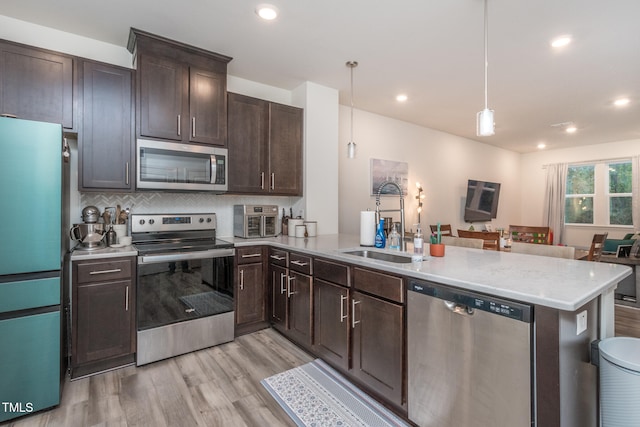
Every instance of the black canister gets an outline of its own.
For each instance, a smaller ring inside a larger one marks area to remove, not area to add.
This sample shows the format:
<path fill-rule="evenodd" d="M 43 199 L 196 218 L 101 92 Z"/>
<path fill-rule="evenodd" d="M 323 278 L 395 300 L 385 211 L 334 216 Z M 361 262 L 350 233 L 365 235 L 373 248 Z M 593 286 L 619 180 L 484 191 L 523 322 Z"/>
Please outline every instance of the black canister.
<path fill-rule="evenodd" d="M 112 246 L 112 245 L 117 243 L 117 235 L 112 226 L 110 226 L 109 230 L 106 234 L 106 242 L 107 246 Z"/>

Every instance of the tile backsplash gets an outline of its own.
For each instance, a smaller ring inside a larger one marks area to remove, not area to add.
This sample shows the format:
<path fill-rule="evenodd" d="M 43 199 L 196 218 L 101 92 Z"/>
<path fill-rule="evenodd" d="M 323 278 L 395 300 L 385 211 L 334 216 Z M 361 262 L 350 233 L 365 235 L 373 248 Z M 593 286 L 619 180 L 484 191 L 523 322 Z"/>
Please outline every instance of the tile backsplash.
<path fill-rule="evenodd" d="M 199 192 L 191 193 L 148 192 L 126 193 L 80 193 L 79 205 L 75 213 L 72 208 L 72 222 L 79 222 L 82 208 L 89 205 L 97 206 L 101 212 L 107 207 L 112 207 L 119 204 L 122 208 L 130 208 L 131 213 L 201 213 L 216 212 L 218 225 L 217 236 L 233 236 L 233 205 L 238 204 L 271 204 L 278 205 L 280 216 L 284 207 L 288 213 L 291 207 L 295 215 L 304 215 L 301 209 L 304 205 L 303 198 L 296 197 L 264 196 L 213 195 Z"/>

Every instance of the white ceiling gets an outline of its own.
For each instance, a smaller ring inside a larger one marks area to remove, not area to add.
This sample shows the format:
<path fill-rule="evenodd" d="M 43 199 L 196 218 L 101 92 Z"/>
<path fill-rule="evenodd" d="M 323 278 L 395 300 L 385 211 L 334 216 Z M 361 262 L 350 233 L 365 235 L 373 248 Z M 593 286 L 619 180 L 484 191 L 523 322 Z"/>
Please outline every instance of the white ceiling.
<path fill-rule="evenodd" d="M 400 0 L 393 2 L 374 0 L 326 0 L 313 2 L 302 0 L 110 0 L 2 0 L 2 15 L 58 29 L 121 46 L 126 47 L 130 26 L 233 57 L 228 69 L 231 75 L 290 90 L 307 80 L 339 90 L 341 104 L 350 105 L 349 70 L 344 63 L 352 59 L 360 63 L 354 71 L 354 106 L 361 109 L 520 152 L 535 152 L 538 142 L 546 142 L 548 149 L 640 138 L 640 0 L 489 0 L 489 108 L 495 109 L 496 135 L 476 138 L 476 113 L 484 108 L 483 0 Z M 273 22 L 262 22 L 255 14 L 255 5 L 266 2 L 276 5 L 281 15 Z M 566 48 L 554 51 L 549 44 L 552 37 L 569 33 L 575 41 Z M 574 121 L 579 131 L 570 136 L 552 124 Z M 612 100 L 622 96 L 631 97 L 631 104 L 623 109 L 612 107 Z M 410 97 L 403 105 L 394 100 L 400 91 Z"/>

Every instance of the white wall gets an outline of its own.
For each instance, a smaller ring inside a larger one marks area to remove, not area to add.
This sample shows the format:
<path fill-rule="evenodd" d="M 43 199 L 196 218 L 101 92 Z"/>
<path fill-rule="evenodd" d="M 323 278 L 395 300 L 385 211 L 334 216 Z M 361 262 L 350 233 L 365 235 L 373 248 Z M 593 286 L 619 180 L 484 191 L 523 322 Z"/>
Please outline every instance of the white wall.
<path fill-rule="evenodd" d="M 546 172 L 544 165 L 556 163 L 575 163 L 610 159 L 627 158 L 640 154 L 640 140 L 631 140 L 553 150 L 547 150 L 521 155 L 521 168 L 522 196 L 521 200 L 522 220 L 523 225 L 542 224 L 543 213 L 541 208 L 531 209 L 532 206 L 543 206 L 545 192 Z M 566 245 L 581 247 L 589 247 L 593 234 L 607 231 L 612 238 L 620 238 L 632 231 L 632 227 L 611 226 L 606 228 L 587 225 L 566 227 Z"/>
<path fill-rule="evenodd" d="M 405 196 L 405 205 L 407 229 L 413 228 L 417 221 L 416 181 L 421 183 L 426 196 L 421 217 L 422 230 L 437 222 L 452 224 L 453 228 L 469 228 L 470 224 L 463 222 L 464 201 L 466 197 L 467 179 L 474 179 L 498 182 L 502 184 L 497 218 L 492 221 L 493 227 L 503 227 L 520 222 L 520 154 L 456 136 L 355 109 L 353 131 L 357 149 L 357 159 L 347 159 L 346 149 L 350 131 L 350 107 L 340 106 L 340 195 L 339 199 L 340 219 L 340 233 L 359 233 L 359 212 L 368 208 L 375 210 L 375 196 L 370 196 L 370 158 L 405 162 L 409 163 L 409 194 Z M 394 209 L 399 207 L 398 197 L 383 197 L 381 209 Z M 475 230 L 484 229 L 484 224 L 474 224 Z M 398 214 L 390 215 L 399 220 Z"/>

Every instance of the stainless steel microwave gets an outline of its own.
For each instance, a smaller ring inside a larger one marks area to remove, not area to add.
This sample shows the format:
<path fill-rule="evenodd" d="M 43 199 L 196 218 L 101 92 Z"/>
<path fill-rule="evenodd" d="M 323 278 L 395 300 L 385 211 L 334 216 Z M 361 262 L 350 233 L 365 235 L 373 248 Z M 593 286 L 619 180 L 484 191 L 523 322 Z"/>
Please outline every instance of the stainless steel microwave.
<path fill-rule="evenodd" d="M 181 191 L 203 191 L 226 192 L 228 188 L 228 150 L 223 148 L 199 145 L 150 140 L 137 139 L 137 162 L 136 185 L 138 189 L 174 190 Z"/>

